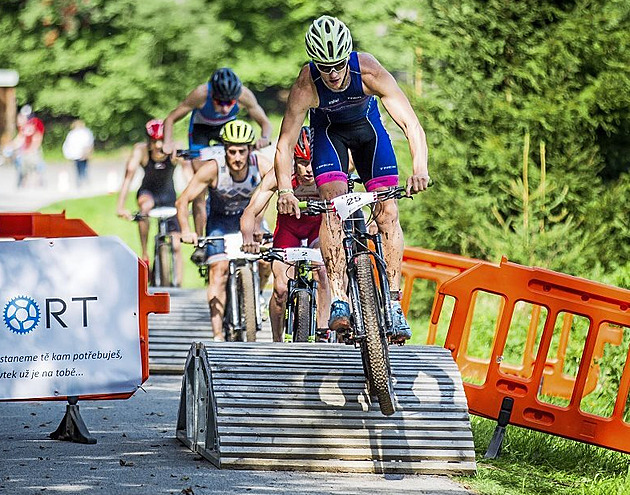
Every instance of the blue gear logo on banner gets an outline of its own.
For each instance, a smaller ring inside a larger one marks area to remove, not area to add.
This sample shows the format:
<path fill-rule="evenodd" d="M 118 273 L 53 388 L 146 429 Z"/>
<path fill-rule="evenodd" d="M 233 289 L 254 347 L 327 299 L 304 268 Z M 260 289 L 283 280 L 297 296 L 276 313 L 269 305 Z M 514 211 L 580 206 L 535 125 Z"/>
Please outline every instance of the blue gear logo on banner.
<path fill-rule="evenodd" d="M 5 306 L 3 312 L 3 317 L 5 325 L 13 332 L 19 334 L 25 334 L 30 332 L 36 328 L 40 320 L 41 314 L 38 304 L 31 298 L 27 296 L 17 296 L 9 301 Z"/>

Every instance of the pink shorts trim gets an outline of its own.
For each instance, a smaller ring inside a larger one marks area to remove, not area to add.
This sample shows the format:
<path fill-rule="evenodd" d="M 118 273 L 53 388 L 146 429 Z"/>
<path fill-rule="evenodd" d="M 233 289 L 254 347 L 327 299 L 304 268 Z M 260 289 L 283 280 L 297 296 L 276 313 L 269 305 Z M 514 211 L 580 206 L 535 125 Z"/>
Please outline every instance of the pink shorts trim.
<path fill-rule="evenodd" d="M 315 178 L 316 185 L 319 187 L 324 184 L 335 181 L 342 181 L 347 183 L 347 175 L 340 171 L 330 171 L 332 172 L 327 172 L 317 176 Z"/>
<path fill-rule="evenodd" d="M 391 187 L 398 186 L 398 175 L 388 175 L 370 179 L 365 185 L 366 191 L 370 192 L 379 188 L 384 187 Z"/>

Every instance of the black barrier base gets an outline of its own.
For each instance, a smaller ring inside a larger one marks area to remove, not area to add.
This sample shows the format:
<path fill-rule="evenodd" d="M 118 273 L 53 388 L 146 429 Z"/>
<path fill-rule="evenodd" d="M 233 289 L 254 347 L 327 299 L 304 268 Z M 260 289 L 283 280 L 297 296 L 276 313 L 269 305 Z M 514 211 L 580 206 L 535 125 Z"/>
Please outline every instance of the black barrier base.
<path fill-rule="evenodd" d="M 510 419 L 513 407 L 514 399 L 510 397 L 504 397 L 499 414 L 496 427 L 494 433 L 484 457 L 488 459 L 496 459 L 500 454 L 505 431 Z"/>
<path fill-rule="evenodd" d="M 48 436 L 52 439 L 88 444 L 97 444 L 96 438 L 92 437 L 83 420 L 80 414 L 77 397 L 69 397 L 65 415 L 57 429 Z"/>

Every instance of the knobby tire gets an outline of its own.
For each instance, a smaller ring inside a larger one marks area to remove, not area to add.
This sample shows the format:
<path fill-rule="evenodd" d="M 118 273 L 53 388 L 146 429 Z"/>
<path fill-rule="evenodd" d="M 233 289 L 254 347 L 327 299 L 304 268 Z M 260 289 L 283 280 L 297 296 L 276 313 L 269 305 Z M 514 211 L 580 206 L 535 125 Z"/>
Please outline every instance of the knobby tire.
<path fill-rule="evenodd" d="M 173 263 L 172 255 L 170 246 L 166 243 L 161 243 L 158 249 L 159 265 L 159 286 L 164 287 L 172 287 L 173 285 L 172 275 Z"/>
<path fill-rule="evenodd" d="M 386 338 L 380 328 L 380 317 L 379 313 L 382 309 L 382 304 L 377 295 L 372 263 L 368 253 L 360 253 L 356 259 L 357 270 L 356 274 L 363 322 L 366 334 L 365 345 L 361 347 L 363 354 L 365 371 L 371 393 L 378 398 L 380 409 L 383 414 L 389 416 L 395 412 L 394 394 L 390 371 Z"/>
<path fill-rule="evenodd" d="M 239 307 L 241 315 L 241 322 L 247 342 L 252 342 L 256 341 L 257 322 L 256 321 L 256 296 L 254 286 L 254 275 L 250 264 L 238 268 L 236 273 L 237 279 L 237 285 L 239 300 Z"/>
<path fill-rule="evenodd" d="M 293 332 L 294 342 L 308 342 L 310 332 L 311 318 L 310 310 L 311 312 L 310 296 L 308 292 L 300 289 L 296 294 L 295 315 L 293 320 L 294 324 Z"/>

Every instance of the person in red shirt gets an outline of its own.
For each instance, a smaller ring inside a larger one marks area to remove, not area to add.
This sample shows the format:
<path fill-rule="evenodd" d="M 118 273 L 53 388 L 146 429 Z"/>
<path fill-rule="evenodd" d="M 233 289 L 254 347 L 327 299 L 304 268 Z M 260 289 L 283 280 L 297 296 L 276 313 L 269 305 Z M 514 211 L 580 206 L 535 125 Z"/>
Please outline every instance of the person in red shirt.
<path fill-rule="evenodd" d="M 43 176 L 45 165 L 43 157 L 42 146 L 45 129 L 43 122 L 33 114 L 31 105 L 24 105 L 21 109 L 18 115 L 17 120 L 18 133 L 12 144 L 12 147 L 16 154 L 15 158 L 18 175 L 18 180 L 17 184 L 18 188 L 24 186 L 27 180 L 28 176 L 35 172 L 39 175 L 39 183 L 43 186 Z"/>

